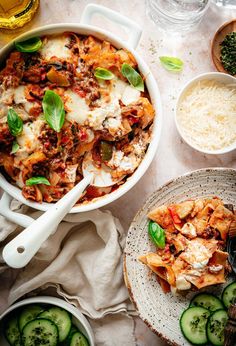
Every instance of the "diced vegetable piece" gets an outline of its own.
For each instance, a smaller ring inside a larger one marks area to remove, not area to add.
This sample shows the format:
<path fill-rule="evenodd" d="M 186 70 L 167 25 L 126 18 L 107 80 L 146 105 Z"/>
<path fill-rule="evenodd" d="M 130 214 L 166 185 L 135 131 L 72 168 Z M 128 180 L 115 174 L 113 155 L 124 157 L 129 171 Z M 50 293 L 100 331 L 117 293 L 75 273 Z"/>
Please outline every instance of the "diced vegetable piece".
<path fill-rule="evenodd" d="M 69 333 L 71 328 L 71 317 L 69 313 L 65 310 L 61 308 L 57 307 L 52 307 L 47 310 L 43 312 L 38 316 L 41 318 L 45 318 L 50 320 L 55 323 L 58 329 L 59 337 L 59 341 L 61 342 L 65 340 Z"/>
<path fill-rule="evenodd" d="M 223 302 L 227 309 L 233 302 L 236 302 L 236 281 L 227 286 L 224 290 L 222 294 L 222 298 Z"/>
<path fill-rule="evenodd" d="M 20 329 L 19 331 L 17 316 L 14 316 L 12 314 L 6 322 L 5 327 L 5 334 L 6 338 L 10 344 L 10 345 L 15 346 L 21 346 L 21 342 Z"/>
<path fill-rule="evenodd" d="M 169 206 L 168 209 L 170 213 L 174 223 L 177 224 L 181 224 L 181 220 L 178 215 L 176 210 L 176 206 Z"/>
<path fill-rule="evenodd" d="M 210 311 L 202 307 L 190 307 L 183 312 L 180 319 L 180 327 L 183 334 L 186 339 L 191 343 L 195 345 L 203 345 L 207 343 L 206 325 L 207 323 L 208 318 L 210 315 Z"/>
<path fill-rule="evenodd" d="M 79 332 L 76 332 L 72 337 L 70 344 L 70 346 L 89 346 L 89 344 L 87 340 L 83 334 Z"/>
<path fill-rule="evenodd" d="M 220 299 L 217 297 L 211 294 L 205 293 L 200 293 L 193 298 L 190 303 L 190 307 L 197 306 L 203 307 L 207 309 L 211 312 L 215 311 L 219 309 L 224 309 L 224 307 Z"/>
<path fill-rule="evenodd" d="M 112 144 L 108 143 L 110 142 L 105 141 L 101 141 L 100 146 L 100 153 L 102 161 L 109 161 L 112 157 Z"/>
<path fill-rule="evenodd" d="M 21 311 L 23 312 L 20 313 L 18 322 L 20 331 L 22 331 L 25 325 L 32 320 L 33 320 L 44 310 L 41 306 L 37 305 L 30 305 L 28 306 Z"/>
<path fill-rule="evenodd" d="M 226 311 L 221 309 L 214 312 L 209 318 L 207 324 L 207 336 L 210 342 L 215 346 L 223 346 L 224 344 L 224 329 L 228 319 L 228 316 Z"/>
<path fill-rule="evenodd" d="M 194 201 L 186 201 L 181 203 L 180 203 L 176 205 L 176 212 L 180 219 L 184 219 L 185 218 L 190 214 L 193 209 L 194 205 Z"/>
<path fill-rule="evenodd" d="M 30 186 L 40 184 L 50 185 L 50 183 L 47 178 L 39 176 L 35 177 L 37 176 L 33 177 L 32 177 L 26 180 L 26 182 L 25 182 L 27 186 Z"/>
<path fill-rule="evenodd" d="M 47 319 L 43 318 L 38 318 L 36 319 L 31 321 L 27 323 L 23 329 L 22 334 L 22 340 L 23 344 L 20 345 L 25 346 L 32 346 L 36 345 L 39 346 L 44 345 L 57 346 L 58 344 L 58 329 L 56 325 L 51 321 Z"/>
<path fill-rule="evenodd" d="M 47 74 L 47 76 L 48 80 L 52 83 L 54 83 L 58 86 L 68 86 L 70 85 L 70 81 L 68 79 L 66 75 L 59 71 L 58 71 L 53 67 L 51 67 L 51 68 Z"/>

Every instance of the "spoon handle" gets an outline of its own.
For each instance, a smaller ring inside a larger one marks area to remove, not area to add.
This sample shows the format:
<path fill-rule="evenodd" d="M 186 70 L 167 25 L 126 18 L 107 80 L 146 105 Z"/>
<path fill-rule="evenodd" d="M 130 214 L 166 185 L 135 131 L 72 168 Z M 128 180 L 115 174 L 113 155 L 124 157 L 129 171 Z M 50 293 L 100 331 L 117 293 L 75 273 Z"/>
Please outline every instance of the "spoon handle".
<path fill-rule="evenodd" d="M 25 266 L 29 262 L 39 249 L 43 242 L 53 233 L 60 222 L 67 213 L 68 213 L 79 198 L 85 189 L 91 182 L 93 178 L 93 175 L 88 175 L 63 197 L 57 203 L 53 205 L 42 215 L 23 231 L 11 241 L 4 247 L 2 255 L 4 260 L 10 267 L 17 268 L 21 268 Z"/>

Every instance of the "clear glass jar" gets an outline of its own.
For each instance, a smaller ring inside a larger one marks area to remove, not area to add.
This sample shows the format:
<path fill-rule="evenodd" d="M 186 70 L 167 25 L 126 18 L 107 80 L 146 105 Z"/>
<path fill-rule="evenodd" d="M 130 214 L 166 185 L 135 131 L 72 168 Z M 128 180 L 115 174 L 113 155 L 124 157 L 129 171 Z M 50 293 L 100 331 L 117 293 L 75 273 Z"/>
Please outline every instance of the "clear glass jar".
<path fill-rule="evenodd" d="M 198 24 L 199 24 L 209 5 L 209 0 L 146 0 L 147 7 L 147 11 L 150 17 L 158 26 L 167 31 L 174 32 L 179 32 L 188 31 L 194 28 Z"/>
<path fill-rule="evenodd" d="M 21 27 L 25 24 L 30 21 L 37 10 L 39 5 L 39 0 L 0 0 L 0 28 L 9 29 L 15 29 Z"/>

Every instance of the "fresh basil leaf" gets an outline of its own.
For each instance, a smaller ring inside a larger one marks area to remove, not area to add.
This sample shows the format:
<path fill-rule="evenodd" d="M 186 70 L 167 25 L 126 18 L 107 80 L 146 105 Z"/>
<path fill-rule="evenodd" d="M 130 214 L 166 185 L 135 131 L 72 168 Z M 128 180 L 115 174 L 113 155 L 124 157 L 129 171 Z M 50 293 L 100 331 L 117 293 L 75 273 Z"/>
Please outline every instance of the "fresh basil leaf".
<path fill-rule="evenodd" d="M 41 47 L 42 46 L 42 42 L 40 38 L 38 37 L 34 37 L 27 40 L 19 42 L 15 42 L 15 47 L 18 51 L 22 52 L 31 53 L 38 51 Z"/>
<path fill-rule="evenodd" d="M 121 71 L 123 76 L 127 78 L 130 84 L 135 88 L 140 91 L 144 91 L 144 83 L 142 78 L 140 74 L 128 64 L 124 63 L 122 66 Z"/>
<path fill-rule="evenodd" d="M 12 147 L 11 154 L 12 154 L 16 153 L 19 149 L 19 145 L 15 140 L 12 145 Z"/>
<path fill-rule="evenodd" d="M 46 121 L 51 128 L 57 132 L 60 132 L 65 120 L 65 114 L 64 105 L 62 100 L 60 96 L 54 92 L 50 90 L 47 90 L 44 95 L 42 103 L 44 114 Z"/>
<path fill-rule="evenodd" d="M 41 184 L 50 185 L 50 182 L 45 177 L 39 176 L 35 176 L 37 177 L 32 177 L 27 180 L 26 181 L 26 185 L 29 186 L 35 185 L 37 184 Z"/>
<path fill-rule="evenodd" d="M 23 122 L 22 120 L 13 108 L 9 108 L 8 110 L 7 117 L 7 121 L 10 132 L 13 136 L 15 136 L 20 135 L 23 129 Z"/>
<path fill-rule="evenodd" d="M 97 78 L 105 80 L 110 80 L 114 78 L 114 74 L 108 70 L 104 68 L 97 67 L 95 70 L 94 76 Z"/>
<path fill-rule="evenodd" d="M 156 222 L 152 221 L 150 221 L 148 227 L 148 232 L 151 239 L 156 246 L 162 249 L 166 248 L 165 247 L 165 233 L 164 229 L 161 228 Z"/>
<path fill-rule="evenodd" d="M 159 58 L 163 67 L 169 71 L 173 71 L 178 72 L 182 71 L 184 63 L 183 62 L 181 59 L 175 57 L 161 56 Z"/>

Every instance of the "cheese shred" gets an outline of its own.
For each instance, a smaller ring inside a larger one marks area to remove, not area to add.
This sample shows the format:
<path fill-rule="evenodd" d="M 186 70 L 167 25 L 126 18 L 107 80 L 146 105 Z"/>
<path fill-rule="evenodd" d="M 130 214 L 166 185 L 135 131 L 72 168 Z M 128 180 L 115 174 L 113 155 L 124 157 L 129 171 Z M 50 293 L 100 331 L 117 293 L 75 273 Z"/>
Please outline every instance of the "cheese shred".
<path fill-rule="evenodd" d="M 217 82 L 212 80 L 205 80 L 194 83 L 182 97 L 177 110 L 177 121 L 181 128 L 184 137 L 188 142 L 192 143 L 194 147 L 205 150 L 211 151 L 220 150 L 230 146 L 236 142 L 236 83 L 229 84 Z"/>

